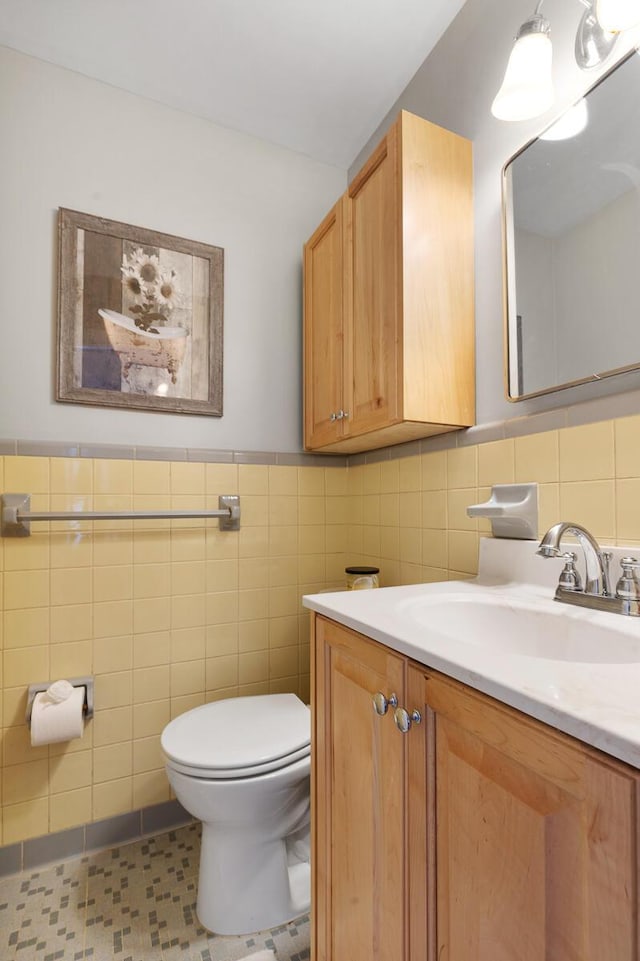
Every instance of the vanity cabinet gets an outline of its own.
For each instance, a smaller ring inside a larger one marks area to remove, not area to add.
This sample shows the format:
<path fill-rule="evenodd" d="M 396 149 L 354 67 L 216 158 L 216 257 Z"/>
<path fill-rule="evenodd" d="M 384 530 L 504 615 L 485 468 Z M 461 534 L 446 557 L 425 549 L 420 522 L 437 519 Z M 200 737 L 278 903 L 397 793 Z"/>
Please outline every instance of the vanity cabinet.
<path fill-rule="evenodd" d="M 638 853 L 639 771 L 329 620 L 315 616 L 313 788 L 314 961 L 547 961 L 638 961 Z M 422 716 L 404 735 L 395 727 L 392 707 L 383 717 L 375 715 L 370 698 L 376 692 L 396 693 L 400 705 Z"/>
<path fill-rule="evenodd" d="M 346 453 L 366 450 L 473 425 L 475 416 L 472 169 L 471 142 L 420 118 L 403 111 L 344 194 L 304 247 L 304 364 L 305 448 Z"/>
<path fill-rule="evenodd" d="M 409 825 L 431 824 L 436 892 L 427 890 L 435 926 L 432 956 L 440 961 L 490 961 L 500 958 L 522 961 L 596 961 L 607 958 L 625 961 L 638 961 L 638 901 L 637 866 L 638 772 L 463 685 L 416 665 L 409 668 L 407 703 L 419 705 L 424 720 L 421 735 L 409 740 L 410 768 L 426 797 L 417 811 L 410 795 L 408 809 Z M 415 911 L 410 918 L 418 937 L 423 937 L 424 919 Z M 419 876 L 421 855 L 410 845 L 413 874 Z"/>

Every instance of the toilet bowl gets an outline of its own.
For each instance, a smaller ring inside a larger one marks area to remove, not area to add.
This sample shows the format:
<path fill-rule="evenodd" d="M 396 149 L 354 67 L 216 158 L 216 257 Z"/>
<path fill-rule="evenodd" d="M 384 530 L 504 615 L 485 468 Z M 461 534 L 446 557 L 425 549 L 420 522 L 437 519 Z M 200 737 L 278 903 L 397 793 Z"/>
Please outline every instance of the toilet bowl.
<path fill-rule="evenodd" d="M 308 707 L 292 693 L 235 698 L 209 703 L 178 716 L 165 727 L 161 739 L 168 778 L 178 800 L 189 813 L 203 822 L 196 914 L 204 927 L 223 935 L 245 934 L 277 926 L 306 912 L 310 904 L 309 836 L 310 765 L 310 716 Z"/>

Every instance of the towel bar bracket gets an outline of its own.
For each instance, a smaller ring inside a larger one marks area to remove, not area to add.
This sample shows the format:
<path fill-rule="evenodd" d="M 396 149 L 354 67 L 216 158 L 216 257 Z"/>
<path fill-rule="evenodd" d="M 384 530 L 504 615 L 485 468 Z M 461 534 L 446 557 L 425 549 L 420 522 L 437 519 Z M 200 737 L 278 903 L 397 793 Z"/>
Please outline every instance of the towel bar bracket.
<path fill-rule="evenodd" d="M 236 531 L 240 529 L 240 499 L 238 495 L 219 495 L 217 510 L 122 511 L 114 512 L 86 511 L 34 512 L 30 511 L 30 495 L 22 493 L 6 493 L 0 496 L 0 537 L 30 537 L 32 521 L 66 521 L 97 520 L 156 519 L 177 520 L 189 518 L 218 519 L 220 531 Z"/>
<path fill-rule="evenodd" d="M 236 531 L 240 530 L 240 499 L 239 495 L 219 495 L 219 511 L 228 510 L 228 516 L 219 516 L 219 529 L 222 531 Z"/>

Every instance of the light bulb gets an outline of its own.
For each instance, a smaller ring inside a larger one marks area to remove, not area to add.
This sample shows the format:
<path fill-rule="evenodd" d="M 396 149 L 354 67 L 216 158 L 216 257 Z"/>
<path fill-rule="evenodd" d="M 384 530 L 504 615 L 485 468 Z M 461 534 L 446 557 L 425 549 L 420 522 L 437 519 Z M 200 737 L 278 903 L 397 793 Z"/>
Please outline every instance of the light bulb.
<path fill-rule="evenodd" d="M 552 46 L 546 20 L 546 30 L 542 31 L 538 27 L 535 32 L 523 32 L 532 21 L 528 21 L 522 27 L 510 55 L 502 85 L 493 102 L 491 109 L 493 115 L 501 120 L 516 121 L 533 118 L 547 111 L 555 100 L 552 81 Z"/>
<path fill-rule="evenodd" d="M 600 25 L 605 31 L 617 33 L 633 27 L 640 23 L 640 0 L 596 0 L 596 16 Z"/>
<path fill-rule="evenodd" d="M 588 110 L 586 100 L 583 98 L 570 108 L 554 123 L 545 131 L 539 137 L 540 140 L 551 141 L 557 141 L 571 138 L 584 130 L 588 122 Z"/>

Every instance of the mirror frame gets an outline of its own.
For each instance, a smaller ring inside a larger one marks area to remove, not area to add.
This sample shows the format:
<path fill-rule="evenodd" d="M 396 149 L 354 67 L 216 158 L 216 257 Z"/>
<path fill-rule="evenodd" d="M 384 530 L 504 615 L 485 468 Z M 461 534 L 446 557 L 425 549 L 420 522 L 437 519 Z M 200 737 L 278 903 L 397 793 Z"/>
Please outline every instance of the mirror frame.
<path fill-rule="evenodd" d="M 627 373 L 640 370 L 640 358 L 634 363 L 594 374 L 581 378 L 528 393 L 523 393 L 516 396 L 511 394 L 511 364 L 514 348 L 516 352 L 515 360 L 518 365 L 522 365 L 522 357 L 517 344 L 510 346 L 510 332 L 512 328 L 516 330 L 516 342 L 518 337 L 517 328 L 517 314 L 513 325 L 510 304 L 516 305 L 515 288 L 516 271 L 514 257 L 514 243 L 512 235 L 514 229 L 510 185 L 507 175 L 508 167 L 566 113 L 576 104 L 571 104 L 543 128 L 536 136 L 531 138 L 506 161 L 502 168 L 502 247 L 503 287 L 503 364 L 505 396 L 510 403 L 515 403 L 582 385 L 597 382 Z M 576 102 L 586 97 L 601 84 L 617 69 L 634 56 L 640 56 L 640 47 L 634 47 L 617 61 L 584 92 Z M 510 299 L 510 289 L 514 293 Z"/>

